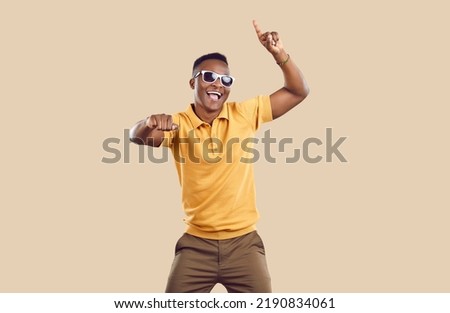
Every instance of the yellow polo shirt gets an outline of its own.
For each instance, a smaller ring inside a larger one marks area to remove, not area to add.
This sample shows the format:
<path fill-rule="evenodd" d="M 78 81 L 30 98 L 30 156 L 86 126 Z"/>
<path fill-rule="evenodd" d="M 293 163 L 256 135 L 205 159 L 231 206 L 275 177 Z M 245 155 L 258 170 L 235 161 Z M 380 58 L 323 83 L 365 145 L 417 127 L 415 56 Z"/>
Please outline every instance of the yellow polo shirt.
<path fill-rule="evenodd" d="M 185 112 L 172 115 L 173 120 L 179 127 L 177 131 L 166 132 L 163 144 L 171 149 L 175 162 L 182 191 L 182 205 L 186 216 L 184 220 L 187 225 L 187 233 L 200 237 L 210 239 L 227 239 L 243 235 L 256 229 L 256 225 L 259 215 L 256 205 L 253 165 L 258 155 L 253 147 L 256 140 L 255 133 L 261 124 L 272 120 L 272 114 L 269 96 L 259 96 L 243 102 L 229 102 L 224 104 L 220 113 L 211 125 L 199 119 L 190 104 Z"/>

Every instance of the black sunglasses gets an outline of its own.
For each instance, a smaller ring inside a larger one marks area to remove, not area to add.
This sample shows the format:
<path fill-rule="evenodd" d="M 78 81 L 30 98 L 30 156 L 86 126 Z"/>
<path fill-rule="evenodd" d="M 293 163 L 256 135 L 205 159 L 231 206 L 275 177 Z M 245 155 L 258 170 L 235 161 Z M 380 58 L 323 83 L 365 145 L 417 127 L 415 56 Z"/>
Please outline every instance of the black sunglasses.
<path fill-rule="evenodd" d="M 235 79 L 235 78 L 229 75 L 224 75 L 218 74 L 212 71 L 204 70 L 201 71 L 196 73 L 193 78 L 197 78 L 199 75 L 203 75 L 202 76 L 203 81 L 207 83 L 211 83 L 215 82 L 220 77 L 220 81 L 223 86 L 228 88 L 231 87 Z"/>

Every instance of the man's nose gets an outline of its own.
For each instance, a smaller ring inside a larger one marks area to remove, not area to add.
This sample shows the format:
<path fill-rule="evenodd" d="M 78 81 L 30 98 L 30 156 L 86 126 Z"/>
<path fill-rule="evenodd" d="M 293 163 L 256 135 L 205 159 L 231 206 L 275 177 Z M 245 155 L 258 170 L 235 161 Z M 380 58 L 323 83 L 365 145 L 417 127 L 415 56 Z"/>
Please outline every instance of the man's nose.
<path fill-rule="evenodd" d="M 221 85 L 220 78 L 217 78 L 212 84 L 217 87 L 220 87 Z"/>

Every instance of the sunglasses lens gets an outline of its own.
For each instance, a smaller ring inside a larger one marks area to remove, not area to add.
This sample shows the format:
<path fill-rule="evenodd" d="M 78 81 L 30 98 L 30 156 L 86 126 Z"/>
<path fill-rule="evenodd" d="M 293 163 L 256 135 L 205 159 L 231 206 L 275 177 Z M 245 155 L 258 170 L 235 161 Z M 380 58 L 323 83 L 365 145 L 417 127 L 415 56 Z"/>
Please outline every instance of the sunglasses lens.
<path fill-rule="evenodd" d="M 222 84 L 226 87 L 230 87 L 231 86 L 233 82 L 233 78 L 229 76 L 222 76 L 221 79 Z"/>
<path fill-rule="evenodd" d="M 209 83 L 213 82 L 217 79 L 217 75 L 214 72 L 206 71 L 203 74 L 203 79 L 204 81 Z"/>

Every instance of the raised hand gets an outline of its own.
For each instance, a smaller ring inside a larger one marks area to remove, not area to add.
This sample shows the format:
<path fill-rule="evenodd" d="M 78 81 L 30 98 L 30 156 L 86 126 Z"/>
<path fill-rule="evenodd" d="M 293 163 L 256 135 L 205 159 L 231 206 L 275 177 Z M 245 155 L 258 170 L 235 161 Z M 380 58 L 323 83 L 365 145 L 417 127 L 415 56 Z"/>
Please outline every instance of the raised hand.
<path fill-rule="evenodd" d="M 263 32 L 257 23 L 256 20 L 253 20 L 253 25 L 256 32 L 256 34 L 260 42 L 273 56 L 278 56 L 281 52 L 285 51 L 279 35 L 278 33 L 274 31 L 270 32 Z"/>

